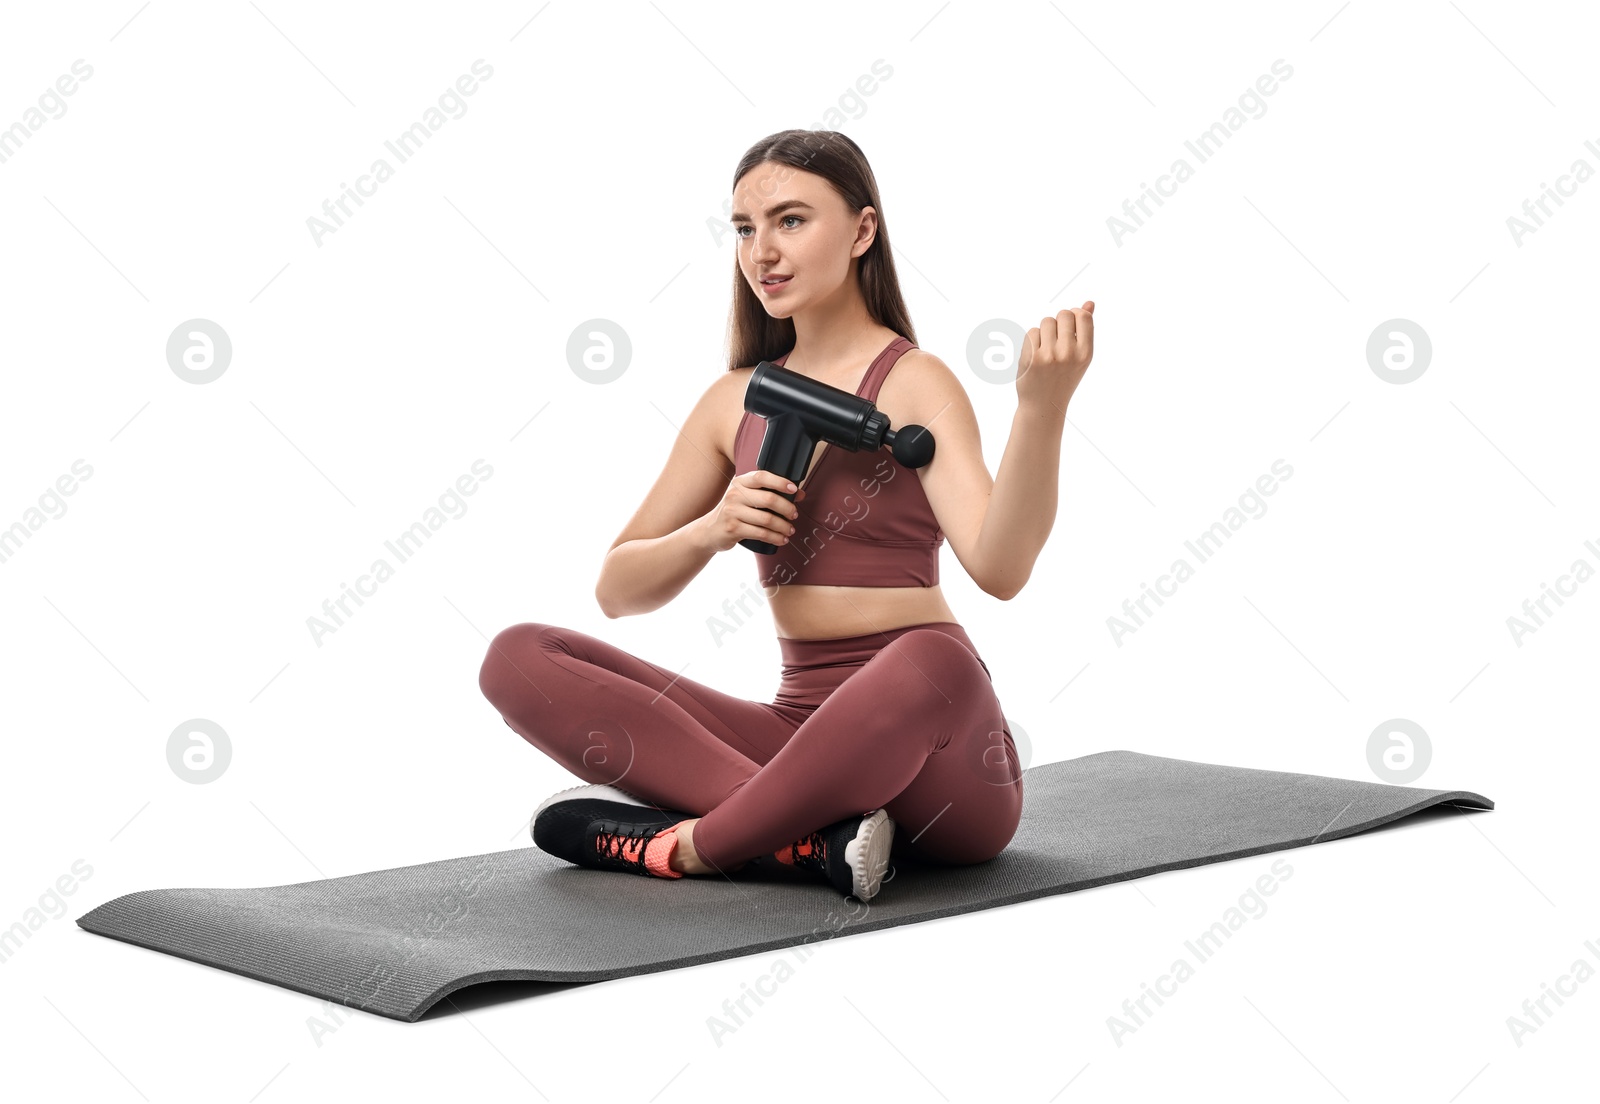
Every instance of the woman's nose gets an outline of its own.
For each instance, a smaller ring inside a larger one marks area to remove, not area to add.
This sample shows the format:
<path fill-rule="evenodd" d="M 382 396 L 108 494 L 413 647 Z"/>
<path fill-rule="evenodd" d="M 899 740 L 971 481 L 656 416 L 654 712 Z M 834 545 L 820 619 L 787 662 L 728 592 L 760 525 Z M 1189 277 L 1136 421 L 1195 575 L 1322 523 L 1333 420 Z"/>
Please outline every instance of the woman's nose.
<path fill-rule="evenodd" d="M 758 230 L 752 234 L 752 260 L 758 263 L 766 263 L 776 258 L 776 252 L 772 245 L 770 238 L 765 236 Z"/>

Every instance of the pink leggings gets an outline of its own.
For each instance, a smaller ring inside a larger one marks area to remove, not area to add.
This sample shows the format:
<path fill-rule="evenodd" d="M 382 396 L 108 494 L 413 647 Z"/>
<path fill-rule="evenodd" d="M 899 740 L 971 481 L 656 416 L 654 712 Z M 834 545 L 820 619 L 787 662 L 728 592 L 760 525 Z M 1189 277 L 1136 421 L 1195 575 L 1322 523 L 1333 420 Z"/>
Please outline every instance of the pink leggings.
<path fill-rule="evenodd" d="M 819 640 L 779 639 L 783 668 L 779 692 L 771 704 L 734 697 L 574 629 L 538 623 L 515 624 L 494 637 L 480 672 L 480 688 L 513 731 L 586 782 L 612 784 L 663 808 L 699 817 L 692 841 L 703 862 L 726 872 L 846 817 L 884 808 L 896 824 L 895 853 L 940 865 L 978 863 L 1000 854 L 1019 824 L 1024 792 L 1017 752 L 985 665 L 961 626 L 954 622 L 935 622 L 849 637 Z"/>

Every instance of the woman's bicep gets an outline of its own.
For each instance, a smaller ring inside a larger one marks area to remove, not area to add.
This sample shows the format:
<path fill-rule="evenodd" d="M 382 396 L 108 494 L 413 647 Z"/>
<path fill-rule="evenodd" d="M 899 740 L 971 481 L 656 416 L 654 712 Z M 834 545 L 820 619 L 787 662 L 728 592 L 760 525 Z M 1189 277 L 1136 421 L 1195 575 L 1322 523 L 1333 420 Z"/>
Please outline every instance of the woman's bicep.
<path fill-rule="evenodd" d="M 975 551 L 995 482 L 983 459 L 978 421 L 970 400 L 958 379 L 948 367 L 930 355 L 931 364 L 925 366 L 925 375 L 918 381 L 917 412 L 934 436 L 936 444 L 934 459 L 918 472 L 925 493 L 939 525 L 958 560 L 980 586 L 984 585 L 984 566 L 975 561 Z"/>
<path fill-rule="evenodd" d="M 664 466 L 641 504 L 610 547 L 614 548 L 625 541 L 663 536 L 708 513 L 720 499 L 734 473 L 719 441 L 722 404 L 717 400 L 717 389 L 714 385 L 706 391 L 675 434 Z"/>

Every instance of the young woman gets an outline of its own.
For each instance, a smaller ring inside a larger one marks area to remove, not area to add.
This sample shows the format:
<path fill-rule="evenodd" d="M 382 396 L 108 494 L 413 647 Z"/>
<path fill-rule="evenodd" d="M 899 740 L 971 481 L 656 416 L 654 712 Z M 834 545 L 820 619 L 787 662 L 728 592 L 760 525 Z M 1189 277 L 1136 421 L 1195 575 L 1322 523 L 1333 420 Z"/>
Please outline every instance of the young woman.
<path fill-rule="evenodd" d="M 766 137 L 745 153 L 734 175 L 732 223 L 737 239 L 728 371 L 709 386 L 691 411 L 653 488 L 608 552 L 594 593 L 608 618 L 649 612 L 673 599 L 713 556 L 750 537 L 778 546 L 774 555 L 752 555 L 775 621 L 783 663 L 781 687 L 771 704 L 736 698 L 576 630 L 540 623 L 515 624 L 494 637 L 479 683 L 508 726 L 587 783 L 556 794 L 536 810 L 532 835 L 543 849 L 579 865 L 665 877 L 726 874 L 767 858 L 817 871 L 842 892 L 869 901 L 882 882 L 891 852 L 938 864 L 972 864 L 997 856 L 1017 830 L 1023 798 L 1018 756 L 984 663 L 939 590 L 939 550 L 946 536 L 961 565 L 985 592 L 1006 601 L 1020 592 L 1053 525 L 1065 409 L 1092 356 L 1092 302 L 1041 320 L 1020 352 L 1016 412 L 997 480 L 984 467 L 975 414 L 959 379 L 939 358 L 919 349 L 898 282 L 875 177 L 857 144 L 839 132 L 788 130 Z M 762 359 L 874 401 L 894 426 L 927 425 L 937 439 L 934 459 L 921 469 L 904 469 L 886 451 L 854 453 L 822 443 L 799 487 L 755 465 L 766 422 L 742 410 L 748 378 Z"/>

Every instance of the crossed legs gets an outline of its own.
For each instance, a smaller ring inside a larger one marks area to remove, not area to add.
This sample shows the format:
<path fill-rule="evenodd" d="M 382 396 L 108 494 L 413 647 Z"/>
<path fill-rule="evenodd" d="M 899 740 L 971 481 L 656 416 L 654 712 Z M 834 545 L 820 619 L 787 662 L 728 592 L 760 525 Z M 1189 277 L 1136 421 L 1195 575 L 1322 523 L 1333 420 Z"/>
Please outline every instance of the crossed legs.
<path fill-rule="evenodd" d="M 816 709 L 756 702 L 728 695 L 574 629 L 522 622 L 495 636 L 480 672 L 480 688 L 514 731 L 586 782 L 614 784 L 662 807 L 693 813 L 692 850 L 711 868 L 727 871 L 844 817 L 885 807 L 913 855 L 935 863 L 970 863 L 992 858 L 1011 840 L 1020 819 L 1022 787 L 1016 753 L 984 666 L 958 639 L 934 629 L 913 629 L 896 637 L 842 681 Z"/>

